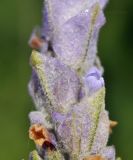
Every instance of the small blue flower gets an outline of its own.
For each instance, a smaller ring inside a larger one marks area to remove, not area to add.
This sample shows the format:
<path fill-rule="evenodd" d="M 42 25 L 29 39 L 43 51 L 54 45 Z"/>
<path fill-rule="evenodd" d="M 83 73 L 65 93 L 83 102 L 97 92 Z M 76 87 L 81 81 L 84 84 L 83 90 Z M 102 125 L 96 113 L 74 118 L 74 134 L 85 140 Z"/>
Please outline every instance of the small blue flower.
<path fill-rule="evenodd" d="M 96 67 L 92 67 L 89 71 L 85 76 L 83 79 L 84 80 L 85 88 L 87 92 L 87 94 L 91 95 L 103 87 L 104 87 L 104 79 L 103 79 L 101 71 L 97 68 Z"/>

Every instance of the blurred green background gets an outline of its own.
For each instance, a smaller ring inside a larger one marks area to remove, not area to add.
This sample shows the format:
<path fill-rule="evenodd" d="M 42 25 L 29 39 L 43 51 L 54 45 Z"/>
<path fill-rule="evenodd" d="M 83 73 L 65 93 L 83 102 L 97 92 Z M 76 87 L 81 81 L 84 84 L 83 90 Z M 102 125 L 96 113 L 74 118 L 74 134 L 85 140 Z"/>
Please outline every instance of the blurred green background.
<path fill-rule="evenodd" d="M 29 66 L 29 58 L 31 51 L 27 44 L 27 42 L 33 27 L 37 24 L 41 24 L 42 4 L 43 0 L 11 0 L 13 1 L 5 0 L 0 0 L 0 160 L 15 160 L 28 159 L 28 152 L 34 148 L 33 143 L 28 138 L 28 129 L 29 125 L 28 116 L 29 111 L 34 109 L 32 102 L 28 94 L 27 85 L 30 77 L 31 69 Z M 106 107 L 110 112 L 111 119 L 119 121 L 119 125 L 114 130 L 109 143 L 115 145 L 117 150 L 117 155 L 119 155 L 125 160 L 133 160 L 133 150 L 132 152 L 133 144 L 133 0 L 111 0 L 105 11 L 107 19 L 107 23 L 101 31 L 99 43 L 99 55 L 105 68 L 105 78 L 107 91 L 106 102 Z"/>

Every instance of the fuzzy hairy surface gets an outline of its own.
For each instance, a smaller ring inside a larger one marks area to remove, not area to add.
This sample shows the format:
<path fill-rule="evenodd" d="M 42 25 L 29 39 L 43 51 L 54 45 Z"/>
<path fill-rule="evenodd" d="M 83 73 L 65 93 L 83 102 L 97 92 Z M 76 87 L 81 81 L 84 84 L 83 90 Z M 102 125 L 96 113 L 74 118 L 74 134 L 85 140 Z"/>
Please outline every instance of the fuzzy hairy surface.
<path fill-rule="evenodd" d="M 29 92 L 33 100 L 37 111 L 30 112 L 29 117 L 31 124 L 29 131 L 30 138 L 35 142 L 37 151 L 31 152 L 29 159 L 32 160 L 115 160 L 115 150 L 113 146 L 107 146 L 110 129 L 110 124 L 109 115 L 105 108 L 105 86 L 102 67 L 97 59 L 97 43 L 100 29 L 104 25 L 105 21 L 103 10 L 108 0 L 45 0 L 44 4 L 43 19 L 43 23 L 39 34 L 33 33 L 29 42 L 33 49 L 34 49 L 31 55 L 30 62 L 33 70 L 30 82 L 29 83 Z"/>

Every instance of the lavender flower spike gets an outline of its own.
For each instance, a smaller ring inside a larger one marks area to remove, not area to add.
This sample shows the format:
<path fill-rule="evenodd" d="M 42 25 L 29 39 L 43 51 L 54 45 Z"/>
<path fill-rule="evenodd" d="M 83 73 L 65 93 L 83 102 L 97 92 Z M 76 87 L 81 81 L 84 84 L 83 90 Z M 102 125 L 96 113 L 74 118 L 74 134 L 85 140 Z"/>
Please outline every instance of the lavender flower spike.
<path fill-rule="evenodd" d="M 29 42 L 30 46 L 34 49 L 31 55 L 30 62 L 32 69 L 32 75 L 28 86 L 30 95 L 35 105 L 37 111 L 33 111 L 29 113 L 29 117 L 31 124 L 29 131 L 29 138 L 34 141 L 36 147 L 36 151 L 31 152 L 29 160 L 119 160 L 116 158 L 115 147 L 107 145 L 111 129 L 116 125 L 116 122 L 110 121 L 108 112 L 105 108 L 105 85 L 101 69 L 102 67 L 97 59 L 97 42 L 100 29 L 105 24 L 105 19 L 103 11 L 108 1 L 108 0 L 44 0 L 43 23 L 39 31 L 39 34 L 33 33 Z"/>

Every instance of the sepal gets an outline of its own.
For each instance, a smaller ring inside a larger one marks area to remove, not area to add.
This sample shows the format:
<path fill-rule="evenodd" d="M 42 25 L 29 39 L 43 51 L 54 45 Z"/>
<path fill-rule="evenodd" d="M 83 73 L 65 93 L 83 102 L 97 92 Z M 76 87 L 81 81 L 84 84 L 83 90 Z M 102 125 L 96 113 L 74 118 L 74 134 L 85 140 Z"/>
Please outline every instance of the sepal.
<path fill-rule="evenodd" d="M 31 152 L 29 158 L 29 160 L 43 160 L 39 155 L 37 151 L 35 150 Z"/>
<path fill-rule="evenodd" d="M 46 93 L 51 102 L 52 106 L 49 108 L 50 112 L 55 111 L 67 112 L 70 108 L 72 104 L 76 103 L 78 99 L 78 97 L 80 86 L 80 81 L 75 71 L 71 69 L 67 66 L 61 62 L 57 59 L 52 57 L 48 57 L 39 53 L 34 51 L 31 56 L 31 62 L 33 69 L 35 69 L 36 72 L 40 81 L 41 86 L 42 88 Z"/>

